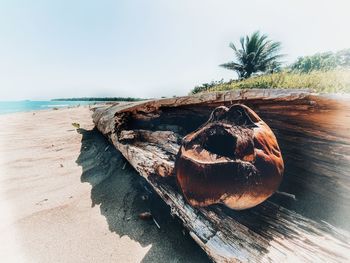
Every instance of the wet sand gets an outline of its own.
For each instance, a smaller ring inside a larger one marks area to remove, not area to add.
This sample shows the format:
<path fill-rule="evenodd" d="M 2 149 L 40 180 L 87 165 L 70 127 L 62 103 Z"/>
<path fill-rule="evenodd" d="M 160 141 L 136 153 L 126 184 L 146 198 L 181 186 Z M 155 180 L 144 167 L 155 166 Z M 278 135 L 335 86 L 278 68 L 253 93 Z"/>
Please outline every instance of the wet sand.
<path fill-rule="evenodd" d="M 91 113 L 87 107 L 0 115 L 1 128 L 0 133 L 0 221 L 1 237 L 0 256 L 1 262 L 207 262 L 208 258 L 189 236 L 175 219 L 171 218 L 166 206 L 155 195 L 150 192 L 143 180 L 122 157 L 94 127 L 91 118 Z M 149 210 L 155 214 L 160 230 L 152 220 L 139 220 L 138 214 Z M 73 127 L 71 123 L 80 123 L 80 129 Z"/>

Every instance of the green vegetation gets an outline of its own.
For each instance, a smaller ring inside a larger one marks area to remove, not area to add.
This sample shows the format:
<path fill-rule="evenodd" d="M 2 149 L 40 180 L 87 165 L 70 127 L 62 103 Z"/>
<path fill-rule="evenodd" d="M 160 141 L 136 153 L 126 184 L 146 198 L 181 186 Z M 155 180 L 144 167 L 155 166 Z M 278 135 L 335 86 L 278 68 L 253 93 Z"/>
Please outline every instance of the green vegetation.
<path fill-rule="evenodd" d="M 236 71 L 240 79 L 244 79 L 249 78 L 252 74 L 262 72 L 273 72 L 277 71 L 282 63 L 278 60 L 284 55 L 278 54 L 281 48 L 281 43 L 272 41 L 267 39 L 267 35 L 260 35 L 260 31 L 255 31 L 251 36 L 241 37 L 240 42 L 241 47 L 239 50 L 231 41 L 229 47 L 233 49 L 235 57 L 235 61 L 229 62 L 219 66 L 232 70 Z"/>
<path fill-rule="evenodd" d="M 72 123 L 72 126 L 77 129 L 80 129 L 80 124 L 78 123 Z"/>
<path fill-rule="evenodd" d="M 288 66 L 282 67 L 279 59 L 283 56 L 278 53 L 281 46 L 280 42 L 275 42 L 268 40 L 266 35 L 261 35 L 258 31 L 249 36 L 241 37 L 240 42 L 241 48 L 239 49 L 231 42 L 230 47 L 234 50 L 235 61 L 220 65 L 220 66 L 237 72 L 239 78 L 225 82 L 223 79 L 219 81 L 214 81 L 197 86 L 190 92 L 193 94 L 204 92 L 219 91 L 239 89 L 273 89 L 277 88 L 286 89 L 310 89 L 317 92 L 328 93 L 350 93 L 350 49 L 346 49 L 335 52 L 329 52 L 319 53 L 309 56 L 299 57 L 295 62 Z"/>
<path fill-rule="evenodd" d="M 53 99 L 50 101 L 139 101 L 146 100 L 141 98 L 123 97 L 83 97 L 81 98 L 63 98 Z"/>
<path fill-rule="evenodd" d="M 192 90 L 192 94 L 202 92 L 219 91 L 239 89 L 251 89 L 255 88 L 262 89 L 272 89 L 276 88 L 293 89 L 301 89 L 306 88 L 314 90 L 318 92 L 343 93 L 350 93 L 350 69 L 337 69 L 339 70 L 323 71 L 313 71 L 309 73 L 281 72 L 252 77 L 244 80 L 233 80 L 212 85 L 205 84 L 201 86 L 197 86 Z"/>
<path fill-rule="evenodd" d="M 318 53 L 311 56 L 299 57 L 296 62 L 290 65 L 290 69 L 295 72 L 306 73 L 313 71 L 325 71 L 332 70 L 338 68 L 343 68 L 350 67 L 350 49 L 345 49 L 335 53 L 331 52 Z"/>
<path fill-rule="evenodd" d="M 213 81 L 209 83 L 203 83 L 203 84 L 199 86 L 195 86 L 195 87 L 191 92 L 191 94 L 201 93 L 202 92 L 209 91 L 213 88 L 217 86 L 223 85 L 227 83 L 224 83 L 223 79 L 219 81 Z"/>

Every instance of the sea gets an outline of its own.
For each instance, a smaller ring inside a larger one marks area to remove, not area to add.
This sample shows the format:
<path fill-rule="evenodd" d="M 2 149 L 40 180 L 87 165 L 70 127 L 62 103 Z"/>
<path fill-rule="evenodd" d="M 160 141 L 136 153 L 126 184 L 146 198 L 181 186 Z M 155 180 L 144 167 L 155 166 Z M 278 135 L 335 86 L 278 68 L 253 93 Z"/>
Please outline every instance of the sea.
<path fill-rule="evenodd" d="M 90 101 L 56 101 L 52 100 L 46 101 L 40 101 L 25 100 L 21 101 L 0 101 L 0 114 L 6 114 L 18 112 L 36 111 L 43 110 L 51 109 L 53 110 L 57 108 L 64 108 L 76 106 L 81 105 L 92 105 L 97 103 L 101 103 L 102 102 Z"/>

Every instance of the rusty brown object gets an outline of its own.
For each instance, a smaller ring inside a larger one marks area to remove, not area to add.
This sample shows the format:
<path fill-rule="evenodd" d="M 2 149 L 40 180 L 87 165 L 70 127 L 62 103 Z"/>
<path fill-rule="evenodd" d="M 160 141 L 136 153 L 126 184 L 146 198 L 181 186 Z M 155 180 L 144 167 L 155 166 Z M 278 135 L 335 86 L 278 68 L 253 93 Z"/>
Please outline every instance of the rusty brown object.
<path fill-rule="evenodd" d="M 152 214 L 149 212 L 143 212 L 139 214 L 138 217 L 142 220 L 151 220 L 152 218 Z"/>
<path fill-rule="evenodd" d="M 217 203 L 222 203 L 230 208 L 238 210 L 250 208 L 259 204 L 272 195 L 281 183 L 284 166 L 280 149 L 275 136 L 269 127 L 255 112 L 245 105 L 236 104 L 228 108 L 224 106 L 215 108 L 208 121 L 198 129 L 184 137 L 175 165 L 177 182 L 188 202 L 195 206 L 206 206 Z"/>

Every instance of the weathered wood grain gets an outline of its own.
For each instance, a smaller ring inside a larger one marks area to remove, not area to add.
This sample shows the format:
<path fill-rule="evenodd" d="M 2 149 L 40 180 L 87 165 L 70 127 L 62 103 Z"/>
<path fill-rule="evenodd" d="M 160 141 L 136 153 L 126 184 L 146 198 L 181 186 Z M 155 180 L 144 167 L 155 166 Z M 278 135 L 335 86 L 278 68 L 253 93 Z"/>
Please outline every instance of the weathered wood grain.
<path fill-rule="evenodd" d="M 173 214 L 180 218 L 193 237 L 214 261 L 221 262 L 272 262 L 290 261 L 345 262 L 350 260 L 350 208 L 350 179 L 349 175 L 350 147 L 350 100 L 349 96 L 320 95 L 298 90 L 249 90 L 204 94 L 196 96 L 175 98 L 133 103 L 124 103 L 95 109 L 93 116 L 96 126 L 122 153 L 139 173 L 152 185 L 155 190 L 171 208 Z M 285 161 L 285 172 L 280 191 L 288 194 L 276 194 L 261 205 L 245 211 L 234 211 L 218 205 L 200 209 L 189 206 L 184 200 L 173 180 L 174 162 L 182 137 L 206 121 L 212 109 L 220 105 L 228 106 L 234 103 L 243 103 L 257 112 L 274 131 L 279 142 Z"/>

